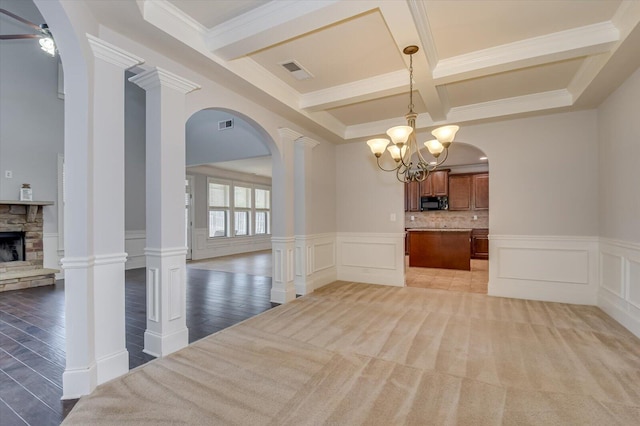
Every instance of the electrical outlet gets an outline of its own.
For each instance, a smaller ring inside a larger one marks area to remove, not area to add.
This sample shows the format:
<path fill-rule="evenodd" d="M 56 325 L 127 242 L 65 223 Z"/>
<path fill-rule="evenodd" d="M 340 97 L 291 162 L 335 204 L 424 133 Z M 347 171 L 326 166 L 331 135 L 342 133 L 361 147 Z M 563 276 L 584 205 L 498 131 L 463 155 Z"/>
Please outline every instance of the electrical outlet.
<path fill-rule="evenodd" d="M 395 213 L 391 213 L 390 216 L 390 221 L 392 222 L 396 222 L 396 215 Z"/>
<path fill-rule="evenodd" d="M 13 178 L 13 174 L 12 171 L 8 170 L 6 170 L 5 173 L 5 178 L 9 179 Z"/>

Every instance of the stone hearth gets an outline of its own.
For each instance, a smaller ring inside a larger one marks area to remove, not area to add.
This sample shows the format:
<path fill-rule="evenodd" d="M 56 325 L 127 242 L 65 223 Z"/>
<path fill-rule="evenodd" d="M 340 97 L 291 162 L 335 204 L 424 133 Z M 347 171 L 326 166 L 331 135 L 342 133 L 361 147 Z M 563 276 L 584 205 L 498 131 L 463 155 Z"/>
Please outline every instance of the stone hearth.
<path fill-rule="evenodd" d="M 24 260 L 0 262 L 0 292 L 47 285 L 55 284 L 55 274 L 59 270 L 43 268 L 43 205 L 53 205 L 53 202 L 0 201 L 0 232 L 24 232 Z"/>

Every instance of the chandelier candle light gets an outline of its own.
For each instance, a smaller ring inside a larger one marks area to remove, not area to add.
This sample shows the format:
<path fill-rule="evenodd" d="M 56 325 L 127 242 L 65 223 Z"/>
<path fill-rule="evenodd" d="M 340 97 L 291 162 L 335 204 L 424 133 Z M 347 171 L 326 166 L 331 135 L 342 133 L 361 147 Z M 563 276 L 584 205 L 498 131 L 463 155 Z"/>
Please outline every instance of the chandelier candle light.
<path fill-rule="evenodd" d="M 426 161 L 419 149 L 415 134 L 415 122 L 417 115 L 413 110 L 413 66 L 412 55 L 419 51 L 419 47 L 411 45 L 404 48 L 403 53 L 410 56 L 410 70 L 409 111 L 406 115 L 407 125 L 391 127 L 386 132 L 393 144 L 389 145 L 389 139 L 383 138 L 372 139 L 366 142 L 375 156 L 379 168 L 384 171 L 395 172 L 398 180 L 405 183 L 413 181 L 424 181 L 429 175 L 446 161 L 449 148 L 460 126 L 452 125 L 440 127 L 432 131 L 432 135 L 437 138 L 423 143 L 436 160 L 430 163 Z M 385 169 L 380 164 L 380 158 L 386 149 L 396 163 L 395 168 Z M 411 159 L 416 154 L 416 163 Z M 444 155 L 440 157 L 444 151 Z"/>

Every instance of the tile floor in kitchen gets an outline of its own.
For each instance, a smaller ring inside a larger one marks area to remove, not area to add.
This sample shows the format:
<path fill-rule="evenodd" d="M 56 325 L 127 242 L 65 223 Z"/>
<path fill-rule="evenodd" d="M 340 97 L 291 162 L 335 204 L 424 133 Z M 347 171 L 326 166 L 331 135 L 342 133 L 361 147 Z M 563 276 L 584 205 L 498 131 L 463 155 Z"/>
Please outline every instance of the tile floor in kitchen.
<path fill-rule="evenodd" d="M 488 286 L 488 260 L 481 260 L 471 259 L 471 271 L 414 267 L 409 267 L 409 257 L 406 255 L 406 286 L 411 287 L 441 289 L 486 294 Z"/>

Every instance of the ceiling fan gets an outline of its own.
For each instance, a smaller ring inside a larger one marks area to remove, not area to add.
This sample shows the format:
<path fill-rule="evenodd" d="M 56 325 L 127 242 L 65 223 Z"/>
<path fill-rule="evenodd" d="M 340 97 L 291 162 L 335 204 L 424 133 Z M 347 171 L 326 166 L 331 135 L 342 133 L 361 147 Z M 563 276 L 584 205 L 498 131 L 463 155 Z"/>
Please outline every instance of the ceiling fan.
<path fill-rule="evenodd" d="M 50 55 L 55 57 L 56 47 L 52 35 L 47 24 L 37 25 L 4 9 L 0 9 L 0 13 L 4 14 L 30 27 L 34 30 L 38 32 L 38 34 L 18 34 L 0 35 L 0 40 L 25 39 L 38 38 L 41 49 Z"/>

